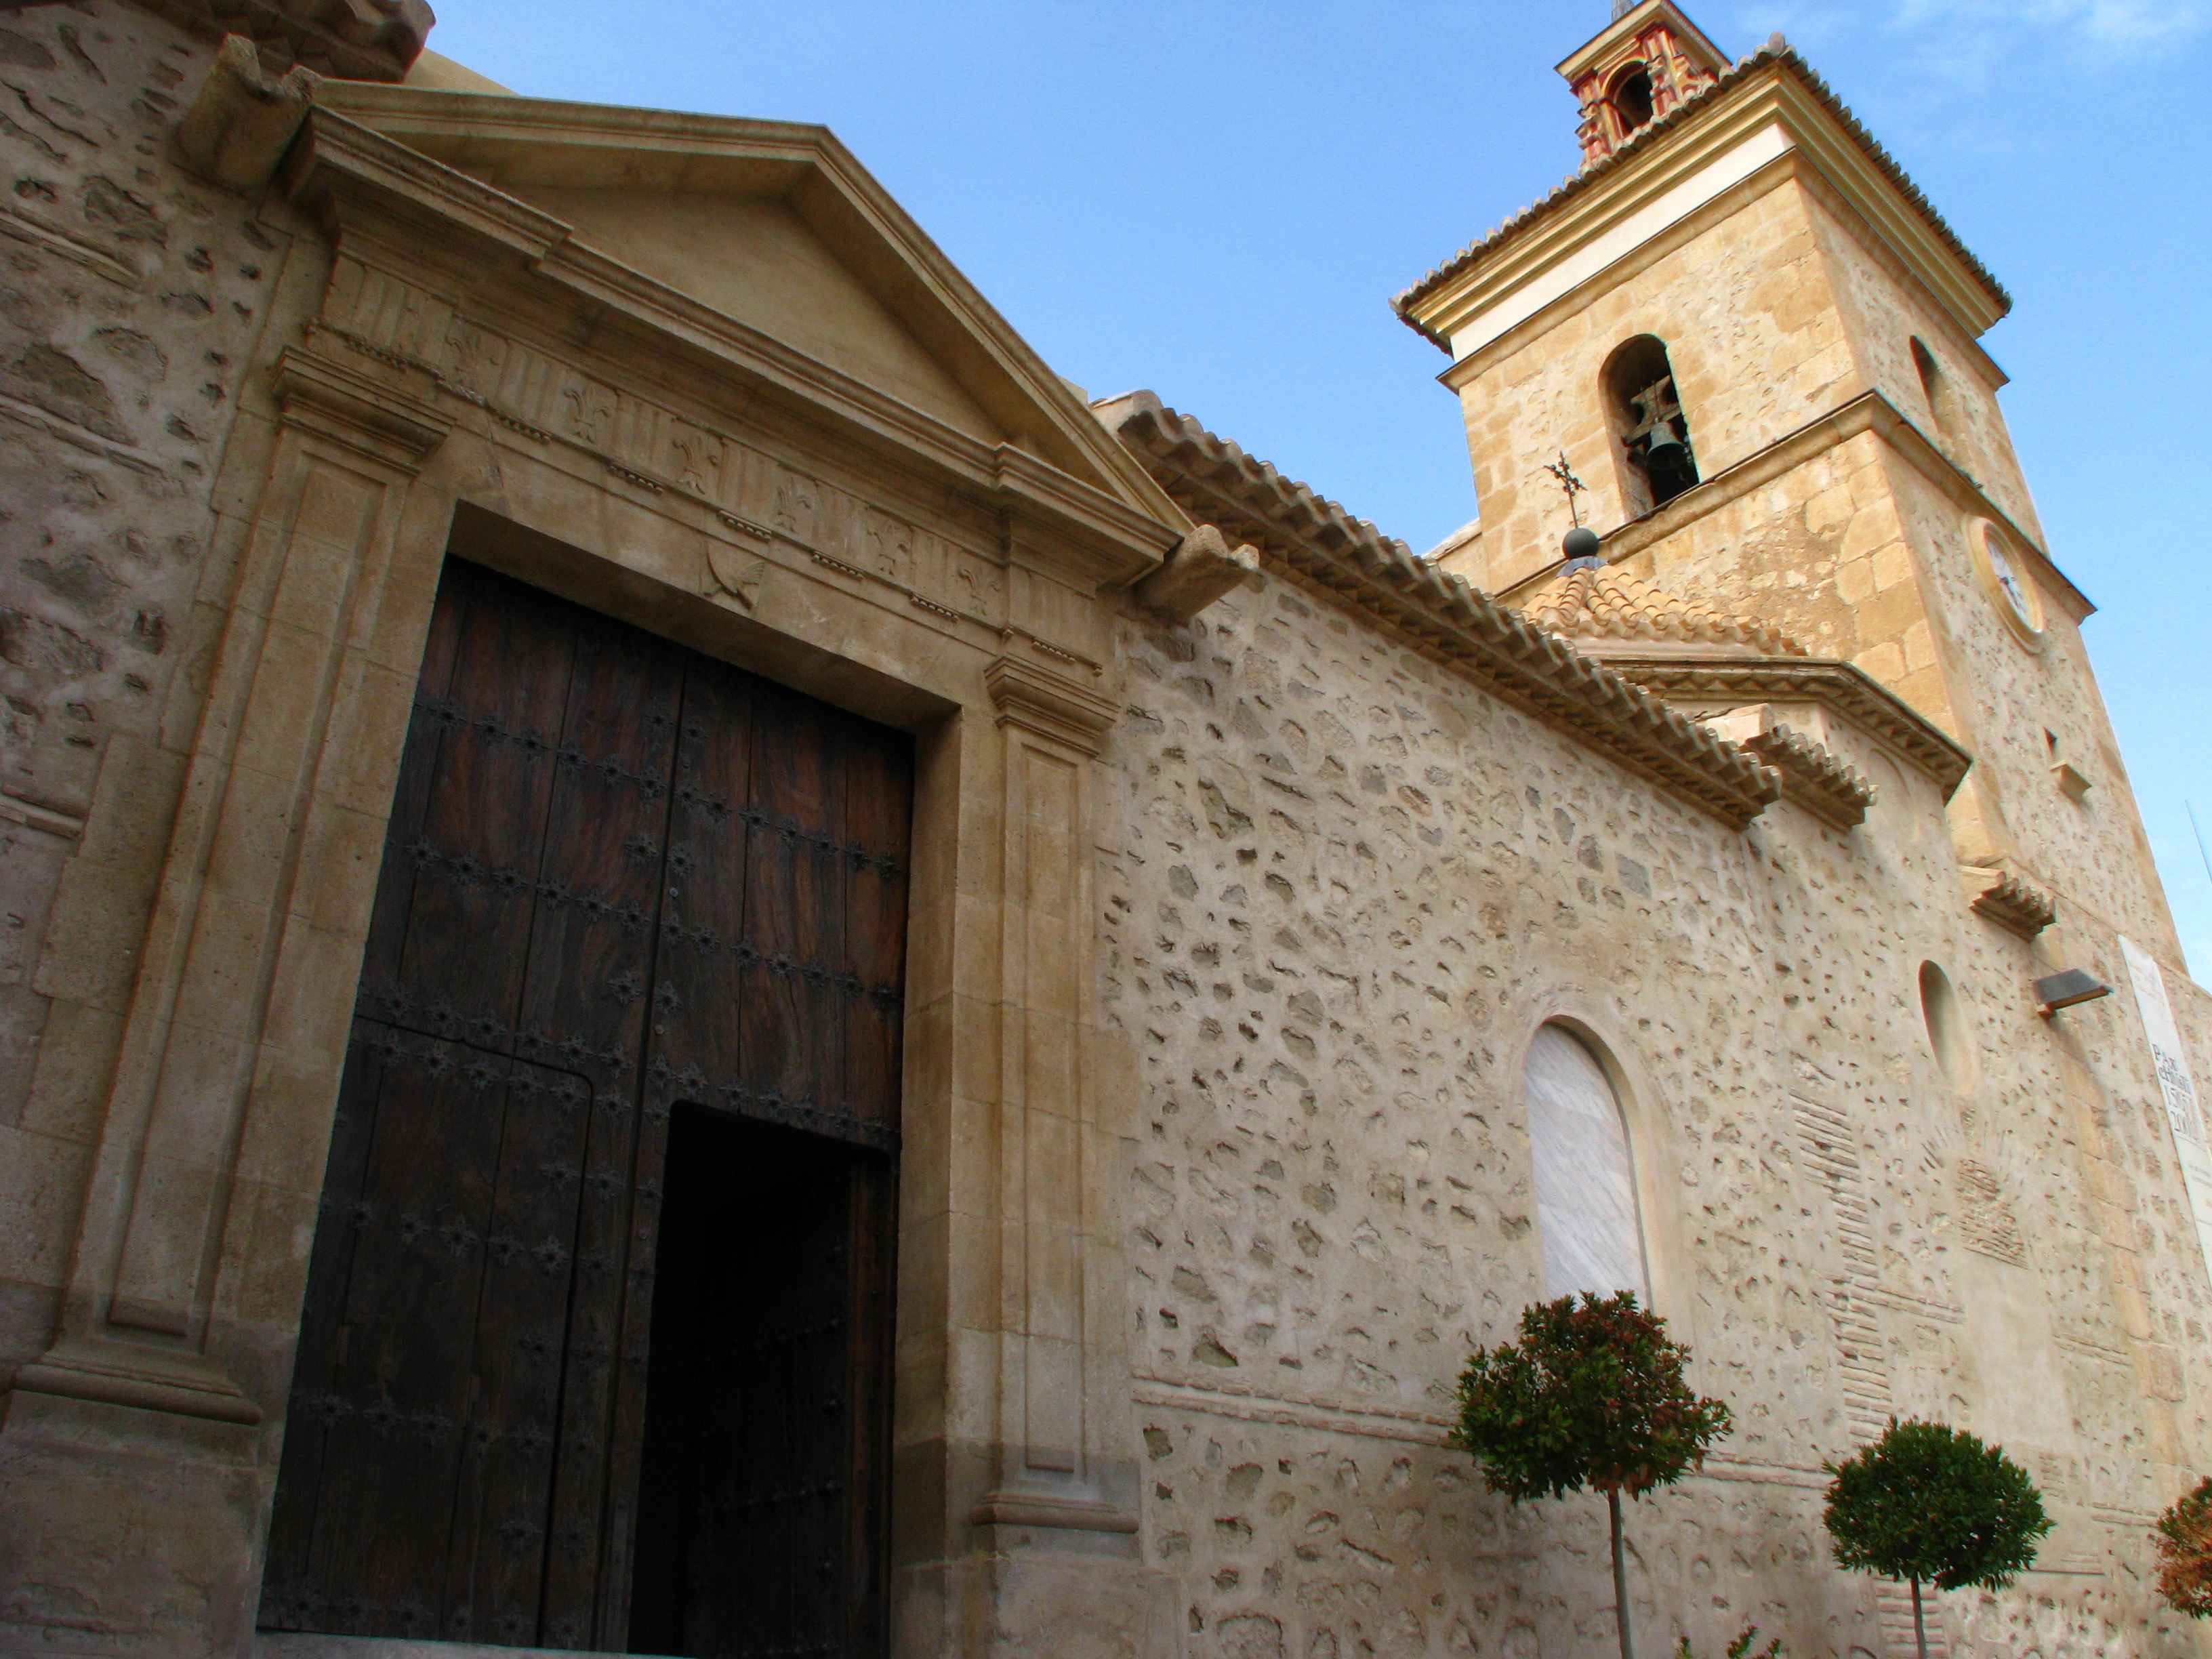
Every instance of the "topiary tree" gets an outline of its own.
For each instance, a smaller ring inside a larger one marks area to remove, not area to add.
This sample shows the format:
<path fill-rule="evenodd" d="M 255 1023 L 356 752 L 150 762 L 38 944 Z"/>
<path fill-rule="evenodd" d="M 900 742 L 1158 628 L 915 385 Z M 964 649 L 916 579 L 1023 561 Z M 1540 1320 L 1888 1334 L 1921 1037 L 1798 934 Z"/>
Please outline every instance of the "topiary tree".
<path fill-rule="evenodd" d="M 2173 1610 L 2196 1619 L 2212 1617 L 2212 1478 L 2208 1478 L 2167 1509 L 2157 1522 L 2158 1585 L 2161 1596 Z"/>
<path fill-rule="evenodd" d="M 1595 1487 L 1607 1498 L 1621 1659 L 1634 1659 L 1620 1501 L 1672 1483 L 1702 1463 L 1706 1449 L 1729 1431 L 1730 1414 L 1722 1401 L 1697 1395 L 1683 1378 L 1688 1350 L 1668 1338 L 1663 1320 L 1638 1306 L 1632 1292 L 1606 1298 L 1586 1294 L 1529 1306 L 1522 1314 L 1518 1341 L 1474 1352 L 1458 1382 L 1460 1415 L 1452 1442 L 1478 1461 L 1489 1489 L 1517 1504 Z"/>
<path fill-rule="evenodd" d="M 1967 1586 L 2001 1589 L 2034 1561 L 2039 1541 L 2052 1527 L 2033 1479 L 1998 1448 L 1942 1424 L 1892 1419 L 1883 1436 L 1841 1465 L 1831 1464 L 1825 1521 L 1839 1565 L 1911 1583 L 1918 1653 L 1926 1659 L 1927 1649 L 1921 1586 L 1926 1581 L 1946 1591 Z"/>

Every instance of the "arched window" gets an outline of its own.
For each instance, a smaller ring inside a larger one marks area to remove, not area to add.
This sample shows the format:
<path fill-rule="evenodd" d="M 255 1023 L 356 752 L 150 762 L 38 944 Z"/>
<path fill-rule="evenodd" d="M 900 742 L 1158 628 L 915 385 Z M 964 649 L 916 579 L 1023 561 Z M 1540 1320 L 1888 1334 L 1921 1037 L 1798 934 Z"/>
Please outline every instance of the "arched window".
<path fill-rule="evenodd" d="M 1622 462 L 1624 507 L 1629 518 L 1639 517 L 1680 495 L 1700 481 L 1686 418 L 1680 404 L 1667 349 L 1656 337 L 1644 335 L 1628 341 L 1615 350 L 1603 371 L 1604 391 Z"/>
<path fill-rule="evenodd" d="M 1620 124 L 1622 137 L 1626 138 L 1654 118 L 1654 91 L 1650 74 L 1645 66 L 1638 63 L 1631 66 L 1616 79 L 1610 100 Z"/>
<path fill-rule="evenodd" d="M 1632 1157 L 1623 1109 L 1605 1068 L 1586 1042 L 1561 1025 L 1546 1024 L 1534 1036 L 1526 1065 L 1525 1093 L 1533 1156 L 1537 1225 L 1543 1254 L 1547 1295 L 1553 1297 L 1586 1291 L 1602 1295 L 1630 1290 L 1649 1308 L 1651 1297 Z"/>

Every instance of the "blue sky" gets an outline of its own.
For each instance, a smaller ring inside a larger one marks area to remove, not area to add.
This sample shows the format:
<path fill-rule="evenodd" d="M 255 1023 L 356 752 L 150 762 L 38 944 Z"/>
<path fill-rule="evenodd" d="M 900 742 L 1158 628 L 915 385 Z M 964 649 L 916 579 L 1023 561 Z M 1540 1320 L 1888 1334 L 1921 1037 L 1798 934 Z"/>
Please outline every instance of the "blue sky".
<path fill-rule="evenodd" d="M 1476 508 L 1455 403 L 1433 380 L 1445 361 L 1389 313 L 1389 297 L 1572 171 L 1574 106 L 1552 65 L 1607 21 L 1608 1 L 1352 6 L 1183 3 L 754 5 L 722 0 L 443 0 L 434 47 L 528 94 L 825 123 L 835 129 L 1049 362 L 1098 396 L 1144 386 L 1420 549 L 1434 544 Z M 2208 592 L 2205 484 L 2212 474 L 2211 125 L 2197 66 L 2212 35 L 2212 0 L 1703 0 L 1691 14 L 1733 56 L 1784 30 L 1897 156 L 2017 301 L 1985 343 L 2015 379 L 2003 402 L 2057 561 L 2101 607 L 2086 630 L 2197 978 L 2212 980 L 2212 884 L 2189 825 L 2187 801 L 2212 830 L 2212 654 L 2203 640 Z"/>

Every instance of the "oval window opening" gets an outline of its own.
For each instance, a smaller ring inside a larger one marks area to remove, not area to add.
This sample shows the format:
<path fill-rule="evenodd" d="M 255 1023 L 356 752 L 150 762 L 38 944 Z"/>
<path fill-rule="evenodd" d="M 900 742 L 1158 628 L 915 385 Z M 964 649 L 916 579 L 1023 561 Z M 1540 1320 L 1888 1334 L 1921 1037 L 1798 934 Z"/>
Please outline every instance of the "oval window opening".
<path fill-rule="evenodd" d="M 1923 1020 L 1931 1048 L 1947 1079 L 1957 1089 L 1970 1086 L 1972 1071 L 1972 1048 L 1966 1030 L 1964 1016 L 1953 986 L 1944 970 L 1932 962 L 1923 962 L 1919 971 L 1919 989 Z"/>

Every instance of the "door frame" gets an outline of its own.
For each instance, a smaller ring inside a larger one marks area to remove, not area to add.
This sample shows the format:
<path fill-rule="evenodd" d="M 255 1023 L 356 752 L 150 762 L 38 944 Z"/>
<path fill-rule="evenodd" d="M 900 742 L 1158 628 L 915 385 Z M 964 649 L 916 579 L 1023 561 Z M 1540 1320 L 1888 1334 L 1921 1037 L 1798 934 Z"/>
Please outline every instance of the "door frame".
<path fill-rule="evenodd" d="M 248 1653 L 313 1224 L 386 820 L 439 574 L 447 550 L 914 736 L 916 748 L 895 1324 L 891 1596 L 895 1653 L 971 1650 L 966 1632 L 996 1629 L 1008 1644 L 1067 1586 L 1120 1623 L 1164 1628 L 1164 1586 L 1139 1568 L 1121 1207 L 1139 1097 L 1133 1048 L 1097 1021 L 1091 872 L 1099 750 L 1122 708 L 1115 638 L 1127 585 L 1156 565 L 1179 531 L 1006 445 L 988 452 L 870 416 L 838 388 L 766 384 L 740 345 L 668 335 L 665 311 L 605 328 L 607 299 L 573 294 L 567 329 L 537 277 L 441 257 L 425 215 L 475 231 L 450 203 L 393 198 L 384 182 L 342 198 L 326 285 L 303 338 L 281 347 L 242 408 L 216 490 L 237 558 L 212 606 L 214 641 L 138 978 L 129 997 L 61 1327 L 51 1351 L 16 1378 L 8 1431 L 44 1409 L 61 1441 L 95 1434 L 108 1461 L 80 1480 L 112 1481 L 149 1559 L 190 1537 L 211 1653 Z M 187 1440 L 216 1471 L 149 1528 L 126 1494 Z M 372 136 L 339 123 L 302 150 L 301 169 Z M 477 390 L 485 362 L 530 392 L 526 408 Z M 89 841 L 133 803 L 96 799 Z"/>

